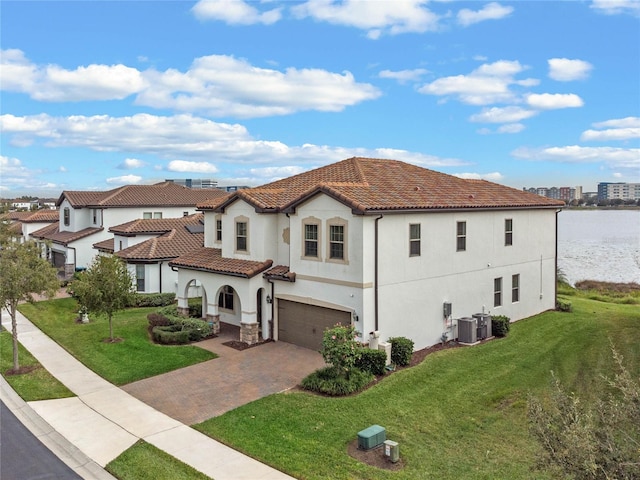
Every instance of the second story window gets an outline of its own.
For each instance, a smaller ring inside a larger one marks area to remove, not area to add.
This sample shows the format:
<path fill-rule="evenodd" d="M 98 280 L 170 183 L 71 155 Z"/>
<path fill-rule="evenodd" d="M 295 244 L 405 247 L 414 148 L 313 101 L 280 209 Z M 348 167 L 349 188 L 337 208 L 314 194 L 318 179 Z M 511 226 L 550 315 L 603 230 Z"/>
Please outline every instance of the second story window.
<path fill-rule="evenodd" d="M 456 229 L 456 251 L 466 251 L 466 221 L 458 221 Z"/>
<path fill-rule="evenodd" d="M 215 236 L 216 242 L 221 242 L 222 240 L 222 220 L 220 219 L 216 219 L 216 238 Z"/>
<path fill-rule="evenodd" d="M 152 212 L 143 212 L 143 219 L 151 219 L 152 217 Z"/>
<path fill-rule="evenodd" d="M 236 251 L 242 251 L 247 252 L 247 222 L 236 222 Z"/>
<path fill-rule="evenodd" d="M 505 219 L 505 246 L 511 246 L 513 243 L 513 220 L 511 219 Z"/>
<path fill-rule="evenodd" d="M 63 222 L 65 226 L 69 226 L 70 224 L 70 210 L 67 206 L 63 211 Z"/>
<path fill-rule="evenodd" d="M 318 224 L 305 224 L 304 227 L 305 242 L 304 245 L 304 257 L 318 257 Z"/>
<path fill-rule="evenodd" d="M 330 225 L 329 229 L 329 258 L 333 259 L 344 260 L 344 225 Z"/>
<path fill-rule="evenodd" d="M 97 223 L 97 209 L 92 209 L 92 222 L 95 226 Z"/>
<path fill-rule="evenodd" d="M 154 212 L 153 217 L 155 219 L 162 219 L 163 217 L 163 216 L 162 212 Z"/>
<path fill-rule="evenodd" d="M 410 256 L 419 256 L 421 253 L 421 224 L 409 224 L 409 243 L 410 251 L 409 249 Z"/>

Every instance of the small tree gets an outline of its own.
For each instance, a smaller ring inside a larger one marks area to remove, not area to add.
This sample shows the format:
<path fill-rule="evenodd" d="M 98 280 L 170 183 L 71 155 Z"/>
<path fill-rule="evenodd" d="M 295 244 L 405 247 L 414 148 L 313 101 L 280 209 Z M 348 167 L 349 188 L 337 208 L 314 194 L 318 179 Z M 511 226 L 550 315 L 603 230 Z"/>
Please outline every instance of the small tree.
<path fill-rule="evenodd" d="M 606 480 L 611 479 L 640 479 L 640 380 L 635 380 L 624 366 L 622 356 L 612 347 L 614 360 L 618 371 L 614 377 L 605 379 L 606 385 L 609 389 L 605 398 L 597 400 L 594 404 L 582 403 L 576 394 L 567 392 L 554 377 L 554 384 L 549 401 L 544 402 L 534 397 L 530 397 L 528 414 L 531 432 L 539 441 L 545 451 L 545 455 L 541 461 L 542 465 L 558 469 L 565 475 L 578 479 Z"/>
<path fill-rule="evenodd" d="M 45 259 L 41 257 L 40 247 L 33 240 L 22 243 L 12 241 L 6 232 L 4 223 L 0 235 L 0 298 L 3 308 L 10 314 L 12 326 L 13 352 L 13 373 L 19 373 L 18 342 L 18 336 L 16 316 L 18 303 L 26 301 L 34 302 L 33 294 L 45 294 L 48 298 L 53 297 L 60 286 L 57 276 L 57 270 Z"/>
<path fill-rule="evenodd" d="M 341 374 L 348 375 L 349 371 L 354 368 L 357 361 L 360 355 L 360 346 L 355 339 L 356 335 L 354 327 L 337 324 L 333 328 L 325 330 L 323 337 L 322 348 L 321 353 L 326 363 L 331 365 Z"/>
<path fill-rule="evenodd" d="M 114 256 L 99 255 L 95 257 L 89 268 L 78 275 L 77 279 L 72 282 L 69 289 L 72 294 L 89 313 L 106 314 L 109 322 L 109 341 L 114 342 L 112 319 L 114 314 L 132 304 L 135 294 L 133 283 L 133 278 L 122 260 Z"/>

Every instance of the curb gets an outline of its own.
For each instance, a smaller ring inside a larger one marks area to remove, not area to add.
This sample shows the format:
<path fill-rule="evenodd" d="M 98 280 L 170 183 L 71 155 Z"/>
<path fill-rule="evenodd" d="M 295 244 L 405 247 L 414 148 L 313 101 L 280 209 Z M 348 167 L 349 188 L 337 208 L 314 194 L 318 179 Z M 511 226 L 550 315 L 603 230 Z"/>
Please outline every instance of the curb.
<path fill-rule="evenodd" d="M 3 376 L 0 375 L 0 397 L 6 406 L 31 433 L 36 437 L 54 454 L 81 477 L 86 480 L 118 480 L 88 457 L 81 451 L 56 431 L 43 419 L 16 393 Z"/>

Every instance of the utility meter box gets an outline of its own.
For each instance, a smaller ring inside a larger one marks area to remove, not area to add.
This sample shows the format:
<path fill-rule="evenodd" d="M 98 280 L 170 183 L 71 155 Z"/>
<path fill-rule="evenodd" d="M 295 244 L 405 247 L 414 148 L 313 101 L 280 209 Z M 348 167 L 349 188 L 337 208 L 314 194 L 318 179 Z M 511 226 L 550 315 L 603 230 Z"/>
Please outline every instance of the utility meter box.
<path fill-rule="evenodd" d="M 389 459 L 393 463 L 398 462 L 399 458 L 399 447 L 397 442 L 390 440 L 386 440 L 384 443 L 384 456 Z"/>
<path fill-rule="evenodd" d="M 372 425 L 358 433 L 358 448 L 364 450 L 369 450 L 378 446 L 384 443 L 386 439 L 386 432 L 385 428 L 378 425 Z"/>
<path fill-rule="evenodd" d="M 384 351 L 386 354 L 386 365 L 391 365 L 391 354 L 392 344 L 389 342 L 379 342 L 378 346 L 378 350 Z"/>

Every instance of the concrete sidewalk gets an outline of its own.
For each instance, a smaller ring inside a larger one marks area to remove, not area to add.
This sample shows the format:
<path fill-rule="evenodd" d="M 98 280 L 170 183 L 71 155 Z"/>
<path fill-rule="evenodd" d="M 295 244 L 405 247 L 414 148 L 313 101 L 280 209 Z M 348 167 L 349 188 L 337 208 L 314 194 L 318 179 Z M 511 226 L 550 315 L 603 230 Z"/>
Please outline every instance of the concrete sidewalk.
<path fill-rule="evenodd" d="M 106 381 L 91 371 L 33 325 L 28 319 L 18 313 L 18 337 L 23 346 L 54 376 L 69 388 L 77 397 L 64 399 L 29 402 L 27 406 L 42 419 L 44 432 L 50 427 L 72 445 L 67 450 L 71 451 L 71 464 L 62 458 L 69 466 L 88 465 L 76 470 L 84 479 L 100 479 L 111 478 L 104 470 L 93 468 L 93 462 L 102 468 L 130 447 L 140 438 L 216 480 L 252 479 L 259 480 L 293 479 L 283 473 L 242 454 L 156 410 Z M 11 317 L 2 312 L 2 325 L 11 332 Z M 22 419 L 26 414 L 35 422 L 39 421 L 23 408 Z M 73 460 L 74 454 L 82 453 L 83 460 Z M 2 399 L 9 405 L 5 398 L 7 388 L 2 387 Z"/>

